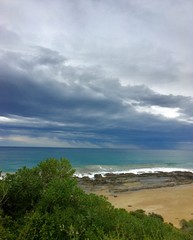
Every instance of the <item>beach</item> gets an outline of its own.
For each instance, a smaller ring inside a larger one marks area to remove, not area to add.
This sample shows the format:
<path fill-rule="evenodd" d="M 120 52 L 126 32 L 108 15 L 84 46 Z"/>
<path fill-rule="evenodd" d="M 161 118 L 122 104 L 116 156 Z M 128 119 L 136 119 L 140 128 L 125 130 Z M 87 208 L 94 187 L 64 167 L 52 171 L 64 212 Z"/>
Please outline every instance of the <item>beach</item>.
<path fill-rule="evenodd" d="M 113 205 L 118 208 L 123 208 L 129 211 L 134 211 L 138 209 L 143 209 L 147 213 L 151 213 L 153 212 L 160 215 L 164 218 L 164 222 L 171 223 L 176 227 L 180 228 L 180 220 L 183 219 L 188 220 L 193 219 L 193 184 L 186 184 L 188 185 L 183 185 L 172 187 L 166 187 L 154 189 L 148 189 L 136 191 L 132 191 L 125 193 L 120 193 L 113 195 L 107 191 L 100 191 L 100 190 L 93 192 L 98 195 L 102 195 L 107 197 L 108 201 Z"/>
<path fill-rule="evenodd" d="M 117 208 L 123 208 L 129 211 L 134 211 L 138 209 L 143 209 L 147 214 L 153 212 L 162 216 L 167 223 L 172 223 L 175 227 L 180 228 L 180 220 L 184 219 L 187 220 L 193 219 L 193 177 L 192 173 L 183 173 L 178 172 L 174 173 L 160 173 L 137 175 L 121 174 L 123 175 L 110 174 L 106 177 L 96 176 L 95 180 L 83 179 L 80 180 L 80 184 L 85 191 L 90 192 L 107 197 L 108 201 Z"/>

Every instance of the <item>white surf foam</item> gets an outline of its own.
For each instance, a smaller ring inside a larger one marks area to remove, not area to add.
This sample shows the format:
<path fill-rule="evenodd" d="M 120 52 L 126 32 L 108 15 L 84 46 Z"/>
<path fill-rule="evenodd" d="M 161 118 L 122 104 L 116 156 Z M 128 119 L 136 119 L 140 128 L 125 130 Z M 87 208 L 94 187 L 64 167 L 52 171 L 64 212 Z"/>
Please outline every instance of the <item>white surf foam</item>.
<path fill-rule="evenodd" d="M 1 171 L 0 180 L 2 180 L 6 175 L 6 173 L 2 172 Z"/>
<path fill-rule="evenodd" d="M 147 173 L 151 173 L 168 172 L 166 173 L 175 172 L 189 172 L 193 173 L 193 169 L 175 168 L 168 168 L 162 167 L 159 167 L 155 168 L 144 168 L 134 169 L 126 170 L 102 171 L 89 172 L 85 173 L 75 172 L 74 176 L 81 178 L 84 177 L 89 177 L 90 179 L 94 179 L 96 174 L 100 174 L 101 176 L 105 177 L 105 175 L 109 173 L 116 174 L 122 174 L 131 173 L 139 175 L 142 174 Z"/>

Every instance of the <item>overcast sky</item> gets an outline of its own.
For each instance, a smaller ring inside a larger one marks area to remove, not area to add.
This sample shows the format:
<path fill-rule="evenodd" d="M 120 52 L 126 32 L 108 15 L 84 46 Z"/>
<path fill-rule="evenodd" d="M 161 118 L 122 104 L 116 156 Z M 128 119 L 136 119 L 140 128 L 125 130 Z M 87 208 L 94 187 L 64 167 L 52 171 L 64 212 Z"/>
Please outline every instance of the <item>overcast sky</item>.
<path fill-rule="evenodd" d="M 38 146 L 73 147 L 115 147 L 138 148 L 168 148 L 193 149 L 193 13 L 193 0 L 187 0 L 76 0 L 16 0 L 12 1 L 0 0 L 0 146 Z"/>

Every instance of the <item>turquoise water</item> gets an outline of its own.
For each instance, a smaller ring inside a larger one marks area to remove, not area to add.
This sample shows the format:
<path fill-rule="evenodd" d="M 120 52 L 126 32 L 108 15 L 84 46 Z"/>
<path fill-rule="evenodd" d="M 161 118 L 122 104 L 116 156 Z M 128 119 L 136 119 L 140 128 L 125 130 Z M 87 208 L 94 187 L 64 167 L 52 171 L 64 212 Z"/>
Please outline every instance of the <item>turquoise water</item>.
<path fill-rule="evenodd" d="M 193 151 L 171 150 L 141 150 L 119 149 L 99 149 L 67 148 L 45 148 L 13 147 L 0 147 L 0 171 L 5 172 L 15 172 L 19 168 L 24 167 L 22 166 L 32 167 L 36 165 L 41 161 L 51 157 L 59 158 L 64 157 L 70 160 L 71 164 L 79 173 L 96 172 L 108 172 L 125 171 L 139 169 L 155 169 L 160 168 L 164 169 L 176 170 L 176 168 L 193 170 Z"/>

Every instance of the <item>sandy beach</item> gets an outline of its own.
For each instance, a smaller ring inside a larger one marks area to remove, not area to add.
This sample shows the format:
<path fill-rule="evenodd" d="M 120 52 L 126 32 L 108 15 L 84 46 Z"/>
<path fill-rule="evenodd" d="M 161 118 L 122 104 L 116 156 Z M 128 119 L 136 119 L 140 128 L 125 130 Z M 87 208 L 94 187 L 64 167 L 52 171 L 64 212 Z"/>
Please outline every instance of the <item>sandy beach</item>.
<path fill-rule="evenodd" d="M 189 220 L 193 218 L 193 184 L 187 184 L 185 185 L 181 185 L 173 187 L 166 187 L 154 189 L 148 189 L 136 191 L 131 191 L 124 193 L 120 193 L 113 195 L 106 190 L 98 190 L 94 192 L 99 195 L 103 195 L 107 197 L 109 202 L 111 202 L 115 207 L 119 208 L 123 208 L 129 211 L 137 210 L 138 209 L 142 209 L 149 213 L 153 212 L 159 214 L 163 216 L 165 222 L 171 223 L 175 226 L 179 228 L 180 227 L 179 220 L 184 219 Z"/>
<path fill-rule="evenodd" d="M 176 227 L 180 228 L 180 220 L 184 219 L 187 220 L 193 219 L 193 173 L 187 172 L 172 172 L 168 173 L 164 172 L 157 172 L 159 173 L 133 174 L 108 174 L 103 177 L 100 175 L 96 175 L 94 179 L 85 178 L 79 179 L 79 184 L 85 191 L 94 193 L 99 195 L 103 195 L 107 197 L 108 201 L 118 208 L 123 208 L 129 211 L 134 211 L 138 209 L 143 209 L 147 213 L 151 213 L 153 212 L 162 216 L 167 223 L 172 223 Z"/>

